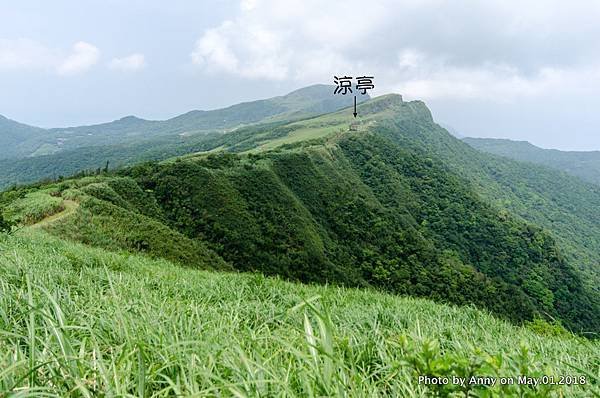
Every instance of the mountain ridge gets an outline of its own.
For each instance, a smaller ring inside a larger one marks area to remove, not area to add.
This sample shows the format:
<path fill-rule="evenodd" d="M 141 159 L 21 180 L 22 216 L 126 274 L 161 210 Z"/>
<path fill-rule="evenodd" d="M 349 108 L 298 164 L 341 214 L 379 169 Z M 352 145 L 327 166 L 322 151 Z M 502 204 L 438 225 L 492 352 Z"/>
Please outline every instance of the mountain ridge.
<path fill-rule="evenodd" d="M 477 138 L 467 137 L 462 140 L 476 149 L 496 155 L 506 157 L 515 160 L 529 162 L 553 168 L 554 169 L 563 171 L 571 175 L 591 183 L 600 184 L 600 151 L 566 151 L 555 149 L 549 149 L 541 148 L 527 141 L 519 141 L 506 139 L 484 138 Z"/>
<path fill-rule="evenodd" d="M 564 231 L 541 228 L 528 216 L 491 199 L 505 187 L 490 179 L 493 174 L 472 174 L 469 169 L 503 171 L 501 165 L 453 137 L 435 123 L 427 106 L 421 101 L 404 102 L 399 95 L 385 95 L 358 105 L 359 117 L 354 118 L 348 109 L 304 119 L 242 127 L 229 133 L 217 135 L 198 153 L 157 162 L 143 163 L 113 172 L 104 172 L 7 192 L 8 216 L 14 218 L 30 199 L 27 195 L 47 193 L 47 203 L 55 203 L 57 197 L 81 203 L 73 215 L 43 228 L 57 236 L 113 250 L 137 251 L 189 264 L 214 255 L 238 271 L 258 272 L 311 283 L 333 282 L 351 286 L 374 286 L 394 293 L 424 296 L 460 304 L 473 303 L 518 323 L 548 314 L 574 331 L 596 333 L 600 326 L 597 292 L 583 282 L 583 273 L 564 247 Z M 519 195 L 505 197 L 530 207 Z M 520 168 L 512 181 L 520 187 Z M 172 251 L 168 242 L 178 242 L 178 250 Z"/>
<path fill-rule="evenodd" d="M 46 129 L 26 125 L 13 121 L 4 124 L 4 131 L 0 122 L 0 145 L 4 152 L 0 154 L 0 159 L 32 157 L 57 153 L 70 149 L 106 145 L 109 137 L 112 144 L 130 144 L 140 140 L 180 134 L 205 134 L 211 132 L 223 132 L 239 126 L 265 121 L 271 121 L 298 118 L 334 111 L 351 105 L 348 98 L 333 95 L 333 86 L 319 84 L 297 89 L 287 94 L 266 99 L 246 102 L 212 110 L 194 110 L 163 120 L 147 120 L 131 115 L 105 123 L 79 126 L 50 128 Z M 20 136 L 21 131 L 39 133 Z M 370 97 L 366 95 L 358 98 L 359 103 Z M 4 137 L 15 137 L 11 142 Z"/>

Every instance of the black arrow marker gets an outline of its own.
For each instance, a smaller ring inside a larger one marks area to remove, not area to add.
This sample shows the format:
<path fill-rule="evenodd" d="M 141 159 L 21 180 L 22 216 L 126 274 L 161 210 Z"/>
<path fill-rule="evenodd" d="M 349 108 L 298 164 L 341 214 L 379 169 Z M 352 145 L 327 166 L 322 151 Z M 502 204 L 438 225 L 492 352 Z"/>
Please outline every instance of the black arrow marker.
<path fill-rule="evenodd" d="M 353 114 L 356 119 L 357 113 L 357 98 L 355 94 L 354 99 L 354 110 Z"/>

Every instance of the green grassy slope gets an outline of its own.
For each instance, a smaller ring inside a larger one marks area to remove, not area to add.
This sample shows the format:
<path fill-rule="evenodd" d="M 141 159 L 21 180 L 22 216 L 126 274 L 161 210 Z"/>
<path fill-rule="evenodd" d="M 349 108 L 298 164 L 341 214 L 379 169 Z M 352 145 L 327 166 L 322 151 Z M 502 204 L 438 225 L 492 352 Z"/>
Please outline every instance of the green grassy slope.
<path fill-rule="evenodd" d="M 580 178 L 591 183 L 600 184 L 600 151 L 595 151 L 586 152 L 580 151 L 563 151 L 551 149 L 543 149 L 535 146 L 525 141 L 514 141 L 506 139 L 465 138 L 462 140 L 477 149 L 493 154 L 507 157 L 516 160 L 534 163 L 554 168 Z"/>
<path fill-rule="evenodd" d="M 482 201 L 466 182 L 429 161 L 424 162 L 413 154 L 376 135 L 360 133 L 336 137 L 325 145 L 242 156 L 219 156 L 173 163 L 148 169 L 138 168 L 132 172 L 145 189 L 152 190 L 170 225 L 190 237 L 209 241 L 221 255 L 239 269 L 260 271 L 308 281 L 334 281 L 355 285 L 377 285 L 394 292 L 422 295 L 459 303 L 474 302 L 515 320 L 529 319 L 536 314 L 553 314 L 574 329 L 592 331 L 598 330 L 598 297 L 586 291 L 578 274 L 562 258 L 552 238 L 545 232 L 499 212 Z"/>
<path fill-rule="evenodd" d="M 324 396 L 391 396 L 414 397 L 438 396 L 511 397 L 576 397 L 597 395 L 599 344 L 570 336 L 539 335 L 530 328 L 516 327 L 474 309 L 450 307 L 423 300 L 386 295 L 370 291 L 294 284 L 258 275 L 217 273 L 181 268 L 163 260 L 154 260 L 126 253 L 116 254 L 53 238 L 37 231 L 24 231 L 15 236 L 0 235 L 0 391 L 11 396 L 234 396 L 238 397 L 281 396 L 313 397 Z M 463 390 L 451 384 L 442 387 L 419 385 L 419 375 L 444 377 L 477 375 L 495 377 L 552 376 L 557 383 L 564 374 L 577 385 L 532 386 L 522 385 L 468 386 Z"/>

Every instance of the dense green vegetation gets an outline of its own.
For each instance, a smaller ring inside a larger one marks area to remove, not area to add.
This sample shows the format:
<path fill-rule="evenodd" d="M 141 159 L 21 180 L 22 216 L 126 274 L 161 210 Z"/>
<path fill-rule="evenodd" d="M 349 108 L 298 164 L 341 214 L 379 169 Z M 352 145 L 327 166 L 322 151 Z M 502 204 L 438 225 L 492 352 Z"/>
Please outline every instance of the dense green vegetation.
<path fill-rule="evenodd" d="M 146 164 L 122 171 L 127 177 L 91 177 L 59 183 L 49 187 L 65 199 L 78 201 L 80 205 L 72 216 L 43 227 L 55 235 L 110 249 L 117 248 L 143 252 L 200 268 L 227 268 L 228 264 L 237 270 L 262 272 L 304 282 L 327 282 L 352 286 L 375 286 L 395 293 L 423 296 L 458 304 L 474 303 L 517 323 L 538 318 L 561 320 L 567 328 L 584 333 L 598 333 L 599 326 L 597 297 L 586 290 L 575 270 L 563 260 L 552 238 L 542 230 L 500 213 L 480 200 L 467 183 L 429 160 L 425 161 L 377 134 L 348 134 L 334 137 L 324 145 L 298 144 L 296 148 L 246 155 L 213 155 L 162 164 Z M 4 196 L 15 196 L 14 190 Z"/>
<path fill-rule="evenodd" d="M 440 163 L 471 182 L 473 189 L 487 201 L 496 207 L 545 229 L 555 238 L 564 257 L 582 271 L 588 287 L 600 294 L 600 205 L 600 188 L 596 185 L 586 183 L 565 173 L 534 164 L 517 162 L 501 157 L 483 153 L 456 139 L 434 123 L 426 107 L 422 103 L 419 117 L 388 119 L 385 125 L 380 126 L 380 132 L 403 147 L 415 152 L 424 158 L 429 158 Z"/>
<path fill-rule="evenodd" d="M 577 243 L 561 247 L 549 233 L 502 210 L 502 187 L 486 173 L 486 168 L 471 169 L 469 163 L 488 161 L 485 167 L 522 173 L 511 164 L 493 164 L 494 158 L 467 158 L 469 147 L 437 128 L 424 104 L 417 102 L 404 103 L 399 96 L 385 96 L 361 105 L 360 132 L 342 132 L 349 115 L 338 113 L 292 123 L 279 123 L 245 128 L 218 138 L 219 146 L 239 151 L 269 146 L 274 141 L 284 145 L 273 151 L 252 151 L 244 155 L 222 154 L 202 155 L 161 163 L 148 163 L 119 172 L 122 177 L 90 177 L 57 183 L 43 189 L 81 204 L 71 217 L 44 227 L 55 235 L 110 249 L 118 248 L 144 252 L 188 265 L 213 263 L 243 271 L 255 271 L 305 282 L 326 282 L 355 286 L 375 286 L 395 293 L 423 296 L 458 304 L 474 303 L 515 322 L 537 319 L 559 320 L 569 329 L 592 336 L 600 330 L 600 303 L 597 286 L 584 279 L 573 263 L 597 278 L 597 271 L 568 256 L 578 250 Z M 523 210 L 523 219 L 537 215 L 520 195 L 522 177 L 516 174 L 511 197 Z M 10 191 L 4 194 L 6 206 L 15 206 L 14 195 L 29 197 L 40 189 Z M 317 139 L 312 141 L 292 140 L 297 131 Z M 565 214 L 575 220 L 584 207 Z M 483 199 L 487 195 L 496 195 L 493 207 Z M 600 224 L 588 218 L 588 223 L 595 228 Z M 523 190 L 526 196 L 532 189 L 526 185 Z M 562 204 L 555 197 L 550 205 Z M 556 228 L 561 243 L 561 230 Z"/>
<path fill-rule="evenodd" d="M 507 157 L 516 160 L 534 163 L 560 170 L 589 182 L 597 184 L 600 184 L 600 151 L 595 151 L 584 152 L 582 151 L 563 151 L 552 149 L 543 149 L 533 145 L 525 141 L 514 141 L 506 139 L 472 138 L 465 138 L 462 140 L 477 149 L 493 154 Z"/>
<path fill-rule="evenodd" d="M 124 253 L 118 254 L 60 240 L 32 230 L 14 236 L 0 235 L 0 390 L 10 396 L 231 396 L 242 397 L 279 396 L 315 397 L 324 396 L 391 396 L 414 397 L 438 396 L 509 397 L 576 397 L 597 395 L 599 344 L 567 335 L 539 335 L 539 324 L 526 328 L 516 327 L 474 309 L 452 307 L 412 298 L 403 298 L 362 290 L 293 284 L 257 275 L 240 275 L 199 271 Z M 571 380 L 587 384 L 546 386 L 508 385 L 427 386 L 417 382 L 420 375 L 446 377 L 492 376 L 513 377 L 572 376 Z"/>
<path fill-rule="evenodd" d="M 209 241 L 220 255 L 240 270 L 258 270 L 306 281 L 331 281 L 354 285 L 376 285 L 397 293 L 427 296 L 456 303 L 474 302 L 516 321 L 549 314 L 562 320 L 573 329 L 598 332 L 598 303 L 596 297 L 586 292 L 577 274 L 561 257 L 552 238 L 542 231 L 499 212 L 483 203 L 460 178 L 395 146 L 392 142 L 373 135 L 345 135 L 333 150 L 323 146 L 240 157 L 224 156 L 135 169 L 130 173 L 140 181 L 144 189 L 152 191 L 169 224 L 190 237 Z"/>
<path fill-rule="evenodd" d="M 140 395 L 328 396 L 346 393 L 359 396 L 451 396 L 459 387 L 426 387 L 416 382 L 418 375 L 586 375 L 588 382 L 597 384 L 600 319 L 600 188 L 557 171 L 478 152 L 437 126 L 423 103 L 391 95 L 359 104 L 359 119 L 344 111 L 287 121 L 272 117 L 264 123 L 240 127 L 228 133 L 158 138 L 125 146 L 112 146 L 114 158 L 99 159 L 107 153 L 81 150 L 31 158 L 37 163 L 67 155 L 79 160 L 73 170 L 89 161 L 99 163 L 74 177 L 12 188 L 0 194 L 0 229 L 13 235 L 0 234 L 0 354 L 0 389 L 28 393 Z M 597 386 L 537 387 L 516 386 L 474 387 L 458 396 L 576 396 L 593 394 Z M 109 167 L 141 160 L 154 160 L 114 171 Z M 406 296 L 426 297 L 439 303 L 410 299 Z M 172 155 L 186 155 L 158 162 Z"/>
<path fill-rule="evenodd" d="M 42 180 L 51 181 L 78 174 L 96 174 L 108 165 L 111 170 L 145 161 L 154 161 L 227 147 L 231 150 L 242 151 L 254 148 L 261 142 L 280 137 L 301 128 L 302 124 L 297 124 L 292 127 L 285 126 L 288 122 L 265 122 L 255 126 L 241 127 L 227 134 L 217 133 L 198 134 L 189 136 L 174 136 L 140 140 L 130 144 L 95 146 L 62 151 L 58 153 L 21 159 L 10 159 L 0 160 L 0 188 L 7 188 L 12 185 L 31 183 Z"/>
<path fill-rule="evenodd" d="M 13 223 L 6 219 L 3 213 L 4 213 L 2 209 L 0 207 L 0 233 L 7 233 L 11 231 L 12 229 Z"/>
<path fill-rule="evenodd" d="M 32 183 L 42 180 L 54 180 L 80 173 L 93 173 L 106 167 L 107 163 L 111 169 L 143 161 L 160 160 L 175 156 L 212 149 L 216 140 L 225 137 L 221 134 L 208 133 L 204 135 L 196 135 L 188 137 L 161 137 L 153 139 L 147 139 L 131 144 L 108 145 L 87 147 L 63 151 L 59 153 L 43 155 L 21 159 L 8 159 L 0 160 L 0 187 L 5 189 L 12 185 Z"/>
<path fill-rule="evenodd" d="M 277 126 L 289 123 L 289 120 L 301 119 L 337 110 L 351 105 L 344 97 L 332 95 L 333 88 L 325 85 L 315 85 L 295 91 L 285 96 L 240 104 L 214 111 L 193 111 L 166 121 L 148 121 L 132 117 L 127 117 L 114 122 L 93 126 L 87 126 L 65 129 L 44 130 L 31 128 L 40 134 L 20 135 L 26 141 L 19 143 L 11 141 L 3 142 L 2 134 L 13 130 L 0 124 L 0 139 L 4 152 L 0 152 L 0 188 L 6 188 L 12 185 L 30 183 L 45 179 L 54 180 L 81 172 L 95 171 L 108 165 L 113 168 L 134 164 L 142 161 L 161 160 L 176 156 L 205 151 L 224 146 L 237 150 L 250 148 L 260 138 L 256 136 L 257 131 L 269 131 L 269 137 L 285 135 L 290 129 L 276 130 Z M 358 101 L 363 102 L 369 96 L 360 96 Z M 28 148 L 22 153 L 16 150 L 21 147 Z"/>
<path fill-rule="evenodd" d="M 4 204 L 3 216 L 12 224 L 31 225 L 47 217 L 49 221 L 35 225 L 54 231 L 59 236 L 114 250 L 142 251 L 153 257 L 160 257 L 193 267 L 207 269 L 231 270 L 232 268 L 202 242 L 190 239 L 160 222 L 160 210 L 147 194 L 141 190 L 133 180 L 122 178 L 107 178 L 99 176 L 78 179 L 51 186 L 43 190 L 28 188 L 10 191 L 5 194 L 0 202 Z M 69 202 L 75 204 L 68 214 L 60 214 Z M 54 220 L 57 214 L 62 219 Z"/>
<path fill-rule="evenodd" d="M 311 123 L 311 119 L 304 119 L 295 123 L 276 121 L 238 128 L 225 134 L 215 132 L 188 136 L 170 136 L 142 139 L 126 144 L 90 146 L 22 159 L 0 159 L 0 187 L 5 189 L 11 186 L 36 182 L 41 180 L 52 181 L 80 173 L 93 174 L 105 168 L 107 164 L 111 170 L 145 161 L 165 160 L 174 157 L 225 148 L 230 151 L 244 151 L 255 148 L 262 143 L 270 143 L 278 139 L 286 141 L 288 134 L 304 130 L 317 131 L 324 127 L 331 129 L 341 128 L 339 119 L 332 122 L 322 122 L 319 117 L 317 123 Z"/>

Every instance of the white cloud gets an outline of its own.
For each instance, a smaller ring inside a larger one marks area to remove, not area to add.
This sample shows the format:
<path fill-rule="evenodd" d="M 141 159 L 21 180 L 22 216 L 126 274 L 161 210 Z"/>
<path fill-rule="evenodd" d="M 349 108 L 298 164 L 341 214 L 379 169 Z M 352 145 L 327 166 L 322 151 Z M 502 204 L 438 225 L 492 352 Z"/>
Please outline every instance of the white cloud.
<path fill-rule="evenodd" d="M 407 50 L 398 57 L 398 67 L 395 71 L 394 77 L 385 75 L 389 81 L 397 81 L 390 90 L 403 93 L 409 99 L 438 99 L 457 100 L 481 99 L 499 102 L 510 102 L 522 97 L 539 97 L 551 95 L 572 93 L 578 91 L 583 92 L 586 87 L 600 87 L 600 60 L 591 60 L 590 64 L 558 67 L 542 66 L 527 74 L 523 73 L 518 67 L 506 64 L 485 63 L 481 65 L 466 65 L 456 66 L 443 57 Z"/>
<path fill-rule="evenodd" d="M 45 68 L 54 64 L 59 57 L 55 51 L 49 49 L 37 42 L 29 39 L 22 38 L 13 40 L 4 39 L 0 39 L 0 69 L 36 69 Z"/>
<path fill-rule="evenodd" d="M 87 42 L 79 41 L 73 45 L 72 53 L 63 60 L 57 68 L 58 74 L 68 75 L 80 73 L 88 69 L 97 63 L 100 57 L 100 52 L 98 48 Z"/>
<path fill-rule="evenodd" d="M 401 91 L 407 98 L 436 99 L 481 99 L 494 100 L 503 102 L 521 96 L 528 96 L 535 95 L 543 91 L 555 82 L 556 72 L 547 68 L 537 71 L 530 76 L 526 77 L 521 74 L 518 69 L 509 65 L 488 63 L 481 65 L 453 65 L 446 57 L 427 54 L 411 49 L 403 49 L 398 57 L 394 90 Z"/>
<path fill-rule="evenodd" d="M 533 0 L 525 4 L 494 0 L 458 7 L 452 2 L 440 0 L 373 0 L 366 7 L 363 0 L 347 0 L 343 3 L 308 0 L 300 2 L 282 2 L 278 0 L 240 0 L 239 15 L 204 32 L 198 40 L 191 56 L 193 63 L 208 73 L 228 74 L 250 79 L 276 80 L 293 79 L 300 83 L 329 82 L 334 74 L 375 74 L 376 94 L 388 91 L 400 92 L 408 97 L 425 99 L 454 98 L 511 101 L 520 97 L 535 97 L 594 84 L 600 86 L 600 79 L 593 69 L 600 64 L 599 47 L 591 38 L 600 35 L 600 29 L 593 21 L 600 17 L 600 7 L 577 2 L 568 4 L 558 0 Z"/>
<path fill-rule="evenodd" d="M 241 0 L 240 5 L 241 13 L 237 18 L 223 22 L 220 26 L 206 30 L 198 40 L 191 56 L 193 63 L 210 73 L 222 72 L 252 79 L 278 80 L 289 79 L 303 80 L 316 78 L 322 81 L 324 69 L 328 68 L 327 75 L 334 69 L 350 67 L 352 63 L 338 50 L 351 47 L 353 42 L 373 29 L 373 24 L 363 22 L 370 17 L 377 18 L 384 14 L 384 6 L 375 4 L 365 8 L 359 0 L 353 0 L 341 7 L 324 2 L 309 0 L 302 2 L 279 2 L 271 0 Z M 339 22 L 343 22 L 344 29 L 340 30 Z"/>
<path fill-rule="evenodd" d="M 216 72 L 221 71 L 249 78 L 262 78 L 276 80 L 284 79 L 288 73 L 287 62 L 290 56 L 289 51 L 283 48 L 283 34 L 271 30 L 258 24 L 244 25 L 230 21 L 225 21 L 219 27 L 207 30 L 197 42 L 194 50 L 191 55 L 193 63 L 210 72 Z"/>
<path fill-rule="evenodd" d="M 207 30 L 201 38 L 197 41 L 196 46 L 191 55 L 193 62 L 198 65 L 216 69 L 221 69 L 225 71 L 233 73 L 237 71 L 239 60 L 230 48 L 225 32 L 234 24 L 230 21 L 226 21 L 218 28 Z"/>
<path fill-rule="evenodd" d="M 145 57 L 143 54 L 135 53 L 128 56 L 121 58 L 113 58 L 108 65 L 110 69 L 114 70 L 129 71 L 135 71 L 143 68 L 146 66 Z"/>
<path fill-rule="evenodd" d="M 59 49 L 49 47 L 32 39 L 24 38 L 18 39 L 0 39 L 0 69 L 25 70 L 43 70 L 52 71 L 59 74 L 66 75 L 74 74 L 85 71 L 98 62 L 100 55 L 99 49 L 93 45 L 89 43 L 81 41 L 75 43 L 69 53 L 64 52 Z"/>
<path fill-rule="evenodd" d="M 197 42 L 194 50 L 191 54 L 192 62 L 210 72 L 223 71 L 249 78 L 263 78 L 277 80 L 286 79 L 288 72 L 287 62 L 290 56 L 290 52 L 283 47 L 283 34 L 271 30 L 258 24 L 244 25 L 230 21 L 225 21 L 219 27 L 207 30 Z"/>
<path fill-rule="evenodd" d="M 250 11 L 256 8 L 257 6 L 257 0 L 242 0 L 240 4 L 241 9 L 245 11 Z"/>

